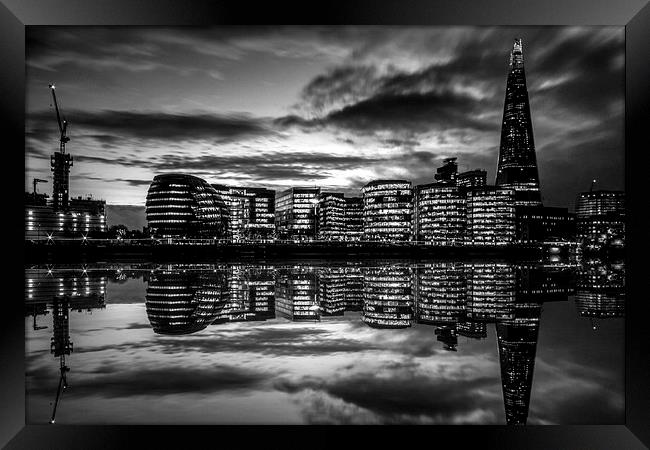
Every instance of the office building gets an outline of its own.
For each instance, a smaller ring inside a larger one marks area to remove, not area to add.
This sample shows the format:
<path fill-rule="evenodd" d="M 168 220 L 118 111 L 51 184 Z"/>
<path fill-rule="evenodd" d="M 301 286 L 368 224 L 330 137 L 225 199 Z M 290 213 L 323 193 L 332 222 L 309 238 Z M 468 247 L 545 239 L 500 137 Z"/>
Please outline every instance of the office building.
<path fill-rule="evenodd" d="M 317 235 L 319 240 L 335 240 L 340 241 L 345 239 L 346 235 L 346 226 L 345 213 L 346 201 L 343 193 L 324 192 L 318 195 L 317 206 Z"/>
<path fill-rule="evenodd" d="M 451 158 L 447 158 L 443 160 L 443 165 L 437 169 L 434 178 L 438 184 L 447 184 L 456 185 L 457 175 L 457 169 L 458 167 L 456 162 L 457 158 L 453 157 Z"/>
<path fill-rule="evenodd" d="M 465 270 L 467 287 L 466 300 L 466 317 L 472 321 L 487 321 L 504 320 L 514 318 L 514 313 L 516 282 L 516 274 L 513 266 L 505 263 L 471 263 L 465 265 Z"/>
<path fill-rule="evenodd" d="M 357 241 L 361 239 L 363 235 L 363 199 L 360 197 L 345 197 L 345 210 L 344 214 L 345 228 L 345 240 L 352 241 Z"/>
<path fill-rule="evenodd" d="M 263 188 L 243 187 L 238 187 L 215 184 L 211 184 L 217 193 L 225 203 L 228 213 L 229 220 L 228 231 L 228 237 L 234 241 L 263 240 L 272 238 L 275 231 L 275 191 Z"/>
<path fill-rule="evenodd" d="M 541 205 L 541 197 L 533 134 L 533 130 L 524 68 L 523 49 L 522 39 L 518 38 L 514 42 L 513 48 L 510 55 L 509 72 L 507 78 L 498 165 L 495 185 L 515 190 L 515 205 L 520 206 L 534 206 Z"/>
<path fill-rule="evenodd" d="M 457 323 L 464 314 L 467 288 L 464 268 L 461 263 L 445 263 L 428 264 L 414 269 L 416 321 L 420 323 L 440 325 Z"/>
<path fill-rule="evenodd" d="M 467 191 L 466 209 L 467 213 L 467 225 L 465 239 L 466 245 L 485 246 L 499 246 L 513 244 L 515 237 L 515 190 L 491 186 L 484 186 Z"/>
<path fill-rule="evenodd" d="M 417 240 L 428 244 L 446 246 L 462 245 L 465 237 L 466 224 L 467 218 L 465 193 L 457 186 L 450 182 L 446 183 L 439 182 L 430 184 L 415 186 L 414 231 Z"/>
<path fill-rule="evenodd" d="M 346 286 L 346 267 L 326 267 L 318 269 L 318 274 L 319 302 L 323 316 L 338 316 L 343 315 L 346 309 L 346 300 L 345 296 Z"/>
<path fill-rule="evenodd" d="M 155 176 L 150 186 L 146 198 L 146 214 L 148 225 L 152 236 L 166 238 L 189 238 L 222 239 L 227 237 L 228 229 L 228 211 L 225 203 L 213 187 L 204 180 L 190 175 L 178 174 L 164 174 Z"/>
<path fill-rule="evenodd" d="M 413 198 L 411 182 L 403 180 L 374 180 L 362 187 L 363 209 L 364 239 L 374 241 L 385 241 L 389 242 L 400 241 L 407 241 L 411 240 L 412 230 Z"/>
<path fill-rule="evenodd" d="M 361 311 L 363 306 L 363 274 L 360 267 L 345 267 L 345 286 L 344 293 L 345 311 Z"/>
<path fill-rule="evenodd" d="M 282 192 L 276 197 L 275 204 L 275 218 L 276 232 L 279 239 L 300 240 L 313 240 L 316 236 L 316 208 L 320 191 L 320 187 L 292 187 Z"/>
<path fill-rule="evenodd" d="M 55 210 L 53 204 L 43 195 L 36 195 L 25 193 L 25 239 L 42 240 L 65 238 L 101 237 L 107 229 L 106 222 L 105 201 L 92 199 L 91 197 L 84 198 L 80 197 L 70 199 L 66 196 L 67 209 Z"/>
<path fill-rule="evenodd" d="M 614 191 L 598 190 L 579 194 L 575 205 L 576 217 L 577 238 L 584 245 L 596 247 L 609 246 L 623 246 L 625 242 L 625 194 L 621 191 Z"/>

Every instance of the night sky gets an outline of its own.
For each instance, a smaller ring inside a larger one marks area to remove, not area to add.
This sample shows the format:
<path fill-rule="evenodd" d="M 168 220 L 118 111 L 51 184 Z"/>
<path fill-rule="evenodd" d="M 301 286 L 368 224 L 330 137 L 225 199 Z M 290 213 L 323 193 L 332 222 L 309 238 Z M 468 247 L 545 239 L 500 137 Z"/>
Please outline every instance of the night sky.
<path fill-rule="evenodd" d="M 112 205 L 144 205 L 147 188 L 156 173 L 186 172 L 216 183 L 266 187 L 278 190 L 291 186 L 314 186 L 358 196 L 360 187 L 373 179 L 402 178 L 417 184 L 433 181 L 433 174 L 444 158 L 458 157 L 459 170 L 482 168 L 488 171 L 488 183 L 494 183 L 509 57 L 514 38 L 523 37 L 525 65 L 542 193 L 544 205 L 573 207 L 577 192 L 588 190 L 593 178 L 601 189 L 624 189 L 624 27 L 391 27 L 225 27 L 217 28 L 27 27 L 26 159 L 25 188 L 30 191 L 32 176 L 50 180 L 38 190 L 51 193 L 50 154 L 58 147 L 58 131 L 48 83 L 56 83 L 59 102 L 70 124 L 68 150 L 75 158 L 71 173 L 71 195 L 92 194 Z"/>

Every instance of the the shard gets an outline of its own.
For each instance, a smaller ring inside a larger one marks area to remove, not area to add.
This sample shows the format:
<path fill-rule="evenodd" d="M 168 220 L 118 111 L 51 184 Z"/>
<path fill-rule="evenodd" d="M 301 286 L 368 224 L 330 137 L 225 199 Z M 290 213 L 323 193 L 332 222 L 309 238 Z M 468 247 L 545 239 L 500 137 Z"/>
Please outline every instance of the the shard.
<path fill-rule="evenodd" d="M 509 73 L 507 79 L 498 166 L 495 185 L 515 188 L 515 206 L 541 206 L 541 198 L 529 102 L 524 67 L 522 45 L 522 41 L 519 37 L 515 41 L 510 57 Z"/>

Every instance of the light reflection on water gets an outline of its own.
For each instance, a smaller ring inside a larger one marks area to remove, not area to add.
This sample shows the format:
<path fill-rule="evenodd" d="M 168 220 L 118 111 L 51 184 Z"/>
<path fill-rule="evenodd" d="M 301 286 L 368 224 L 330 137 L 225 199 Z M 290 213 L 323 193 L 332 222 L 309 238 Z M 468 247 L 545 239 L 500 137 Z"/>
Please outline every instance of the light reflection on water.
<path fill-rule="evenodd" d="M 624 266 L 595 261 L 576 266 L 563 265 L 541 266 L 493 262 L 441 262 L 414 265 L 391 262 L 324 266 L 286 265 L 135 264 L 116 266 L 26 268 L 26 352 L 27 422 L 46 423 L 56 411 L 56 423 L 453 423 L 528 424 L 623 423 L 623 357 Z"/>

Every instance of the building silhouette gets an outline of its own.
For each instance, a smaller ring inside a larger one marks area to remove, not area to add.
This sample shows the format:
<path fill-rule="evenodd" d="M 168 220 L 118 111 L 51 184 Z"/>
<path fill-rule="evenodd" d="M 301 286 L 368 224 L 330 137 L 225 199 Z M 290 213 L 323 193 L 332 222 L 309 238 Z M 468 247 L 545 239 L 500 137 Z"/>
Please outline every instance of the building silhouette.
<path fill-rule="evenodd" d="M 509 72 L 507 78 L 498 165 L 495 185 L 515 189 L 515 205 L 520 206 L 530 206 L 541 205 L 541 198 L 529 101 L 525 77 L 522 39 L 516 38 L 510 55 Z"/>
<path fill-rule="evenodd" d="M 458 186 L 467 189 L 484 186 L 487 184 L 487 172 L 482 169 L 476 169 L 469 171 L 463 172 L 458 174 L 457 178 L 457 182 Z"/>

